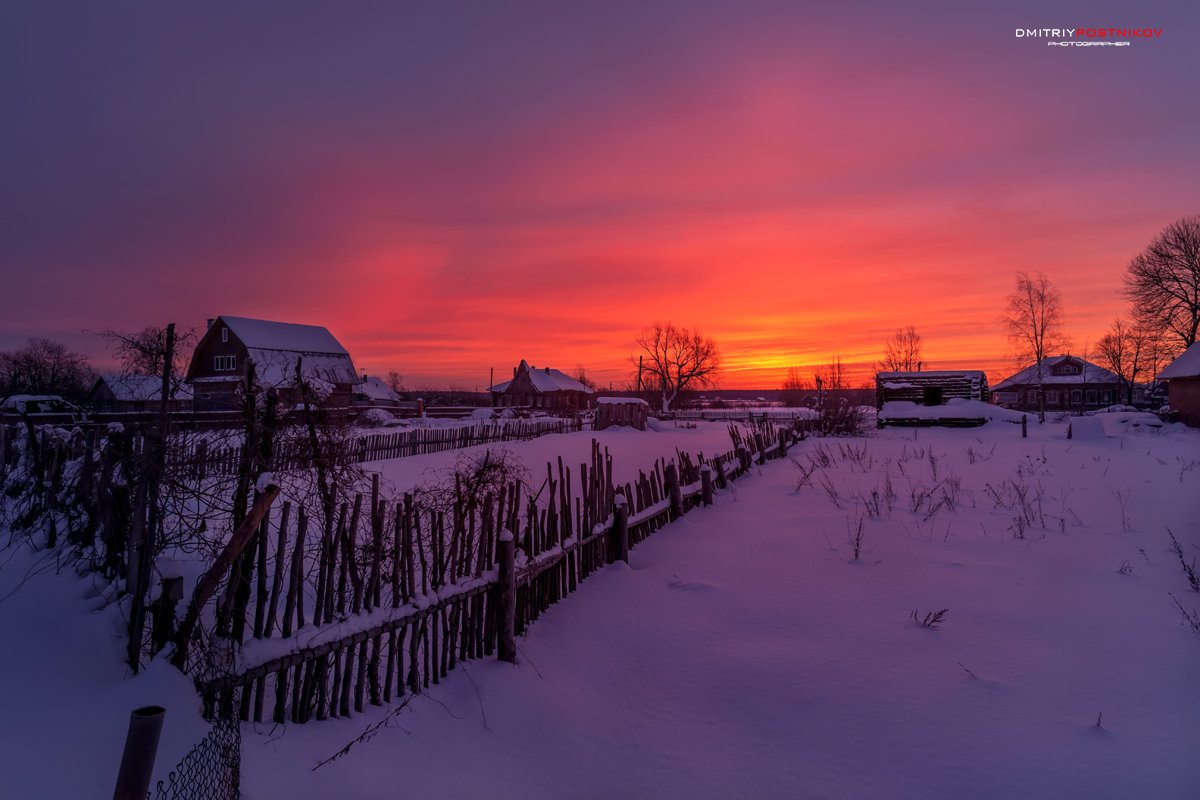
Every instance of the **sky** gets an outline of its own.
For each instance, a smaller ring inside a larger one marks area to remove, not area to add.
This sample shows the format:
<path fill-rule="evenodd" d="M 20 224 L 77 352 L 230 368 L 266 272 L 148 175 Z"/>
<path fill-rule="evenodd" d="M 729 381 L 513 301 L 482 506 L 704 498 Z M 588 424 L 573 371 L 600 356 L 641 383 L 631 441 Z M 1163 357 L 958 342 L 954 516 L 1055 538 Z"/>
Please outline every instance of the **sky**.
<path fill-rule="evenodd" d="M 994 382 L 1017 369 L 1000 320 L 1017 271 L 1044 272 L 1061 292 L 1073 352 L 1083 354 L 1126 307 L 1119 290 L 1125 266 L 1167 223 L 1200 211 L 1200 5 L 1190 2 L 1066 3 L 846 2 L 833 9 L 800 2 L 366 2 L 6 3 L 0 7 L 0 349 L 12 349 L 32 336 L 55 338 L 112 366 L 96 331 L 176 324 L 195 329 L 220 313 L 327 326 L 366 373 L 400 372 L 408 385 L 483 387 L 524 359 L 620 386 L 629 379 L 638 333 L 658 320 L 700 330 L 720 345 L 727 388 L 775 388 L 792 365 L 809 374 L 839 356 L 855 383 L 866 381 L 890 334 L 912 324 L 922 337 L 924 368 L 983 368 Z M 1123 46 L 1053 46 L 1020 30 L 1052 28 L 1161 30 Z"/>

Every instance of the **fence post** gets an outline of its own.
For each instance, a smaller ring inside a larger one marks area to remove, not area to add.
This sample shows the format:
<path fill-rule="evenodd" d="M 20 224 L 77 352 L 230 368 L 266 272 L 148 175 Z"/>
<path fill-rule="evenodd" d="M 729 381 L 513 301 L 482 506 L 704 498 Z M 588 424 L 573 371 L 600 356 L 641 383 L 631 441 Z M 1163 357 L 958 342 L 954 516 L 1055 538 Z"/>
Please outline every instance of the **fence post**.
<path fill-rule="evenodd" d="M 713 505 L 713 484 L 711 467 L 707 464 L 703 464 L 700 468 L 701 481 L 702 485 L 702 501 L 705 506 L 709 506 Z"/>
<path fill-rule="evenodd" d="M 665 468 L 664 475 L 670 503 L 671 519 L 677 519 L 683 514 L 682 503 L 682 498 L 678 470 L 674 461 L 669 461 Z"/>
<path fill-rule="evenodd" d="M 512 532 L 506 528 L 499 532 L 497 546 L 499 594 L 498 613 L 498 643 L 497 654 L 499 659 L 513 664 L 517 664 L 515 638 L 516 594 L 515 575 L 515 540 Z"/>
<path fill-rule="evenodd" d="M 718 456 L 714 461 L 717 469 L 718 486 L 723 489 L 727 488 L 728 484 L 728 480 L 726 475 L 724 461 L 723 457 Z"/>
<path fill-rule="evenodd" d="M 624 494 L 615 494 L 614 503 L 614 520 L 613 537 L 615 544 L 616 559 L 629 563 L 629 551 L 628 504 Z"/>
<path fill-rule="evenodd" d="M 145 706 L 132 711 L 114 793 L 114 800 L 145 800 L 149 791 L 165 710 L 162 706 Z"/>
<path fill-rule="evenodd" d="M 765 464 L 766 457 L 764 436 L 757 431 L 754 435 L 755 444 L 758 455 L 757 461 L 759 465 Z"/>
<path fill-rule="evenodd" d="M 1022 414 L 1021 422 L 1022 438 L 1027 438 L 1027 416 Z"/>

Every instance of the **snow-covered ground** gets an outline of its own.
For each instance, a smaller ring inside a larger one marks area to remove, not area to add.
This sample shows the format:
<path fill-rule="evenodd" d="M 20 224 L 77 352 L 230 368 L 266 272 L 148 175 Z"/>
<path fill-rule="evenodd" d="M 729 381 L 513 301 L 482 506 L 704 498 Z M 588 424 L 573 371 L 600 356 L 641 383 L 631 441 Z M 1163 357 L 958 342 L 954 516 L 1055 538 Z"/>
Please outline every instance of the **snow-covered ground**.
<path fill-rule="evenodd" d="M 633 550 L 630 565 L 608 566 L 538 620 L 519 642 L 520 665 L 472 661 L 399 711 L 373 737 L 313 770 L 396 708 L 304 726 L 243 726 L 244 797 L 677 797 L 1192 798 L 1200 796 L 1200 635 L 1187 628 L 1169 593 L 1194 612 L 1200 608 L 1167 537 L 1171 529 L 1189 560 L 1200 554 L 1200 433 L 1175 426 L 1153 428 L 1107 419 L 1066 439 L 1066 425 L 1030 425 L 1030 439 L 1003 421 L 968 430 L 888 429 L 857 439 L 808 439 L 792 449 L 797 463 L 776 460 Z M 137 680 L 125 681 L 114 609 L 91 616 L 78 578 L 43 574 L 0 603 L 0 634 L 10 646 L 0 668 L 8 692 L 0 767 L 12 797 L 96 797 L 111 793 L 129 709 L 148 701 L 169 708 L 158 762 L 162 775 L 204 731 L 188 682 L 157 663 Z M 711 453 L 730 448 L 724 425 L 652 432 L 606 431 L 596 436 L 610 448 L 621 481 L 674 448 Z M 537 478 L 551 456 L 573 466 L 587 459 L 592 433 L 512 444 Z M 410 485 L 455 455 L 447 453 L 377 464 L 394 487 Z M 29 553 L 8 551 L 0 579 L 2 598 L 31 561 Z M 941 609 L 948 609 L 936 629 L 913 621 Z M 852 557 L 861 520 L 860 558 Z"/>

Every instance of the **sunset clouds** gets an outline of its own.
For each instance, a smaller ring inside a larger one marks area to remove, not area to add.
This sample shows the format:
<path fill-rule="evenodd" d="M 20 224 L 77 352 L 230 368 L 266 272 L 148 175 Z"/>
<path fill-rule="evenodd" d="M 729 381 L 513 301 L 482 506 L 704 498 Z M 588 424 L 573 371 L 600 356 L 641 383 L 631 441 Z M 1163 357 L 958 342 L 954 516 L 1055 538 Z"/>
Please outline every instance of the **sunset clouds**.
<path fill-rule="evenodd" d="M 0 271 L 9 307 L 0 322 L 0 348 L 40 334 L 95 348 L 81 331 L 177 322 L 188 327 L 222 313 L 326 325 L 369 372 L 399 371 L 415 382 L 484 386 L 490 366 L 502 374 L 521 359 L 569 370 L 580 364 L 601 381 L 624 381 L 635 334 L 657 319 L 698 326 L 724 347 L 727 386 L 776 387 L 789 365 L 811 367 L 836 354 L 865 371 L 895 328 L 917 325 L 929 367 L 980 367 L 1001 378 L 1007 346 L 996 320 L 1017 270 L 1044 271 L 1063 291 L 1068 330 L 1079 350 L 1124 309 L 1117 292 L 1125 263 L 1165 224 L 1197 209 L 1197 11 L 1177 4 L 1085 5 L 1089 19 L 1165 30 L 1161 37 L 1119 48 L 1060 48 L 1013 35 L 1016 28 L 1055 25 L 1079 9 L 1027 3 L 1001 12 L 934 3 L 917 12 L 861 2 L 843 12 L 816 14 L 796 3 L 381 3 L 119 8 L 85 4 L 0 10 L 0 70 L 13 110 L 4 129 Z"/>

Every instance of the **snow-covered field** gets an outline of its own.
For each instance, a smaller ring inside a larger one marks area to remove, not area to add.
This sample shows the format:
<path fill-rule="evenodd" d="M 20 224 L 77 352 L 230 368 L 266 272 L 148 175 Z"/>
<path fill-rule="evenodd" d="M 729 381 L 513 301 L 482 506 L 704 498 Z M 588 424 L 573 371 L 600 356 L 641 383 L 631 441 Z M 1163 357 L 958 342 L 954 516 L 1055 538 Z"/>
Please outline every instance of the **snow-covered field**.
<path fill-rule="evenodd" d="M 1127 417 L 1083 425 L 1068 441 L 1065 425 L 1030 426 L 1030 439 L 1003 421 L 968 430 L 888 429 L 857 439 L 810 439 L 792 448 L 797 463 L 776 460 L 633 550 L 630 564 L 607 567 L 537 621 L 518 643 L 521 663 L 471 662 L 400 710 L 373 737 L 313 770 L 395 709 L 302 726 L 243 726 L 243 791 L 246 798 L 304 797 L 880 797 L 1194 798 L 1200 795 L 1200 635 L 1186 627 L 1172 597 L 1200 612 L 1166 530 L 1171 529 L 1189 560 L 1200 555 L 1200 433 L 1175 426 L 1148 428 Z M 43 574 L 8 596 L 34 556 L 10 549 L 0 577 L 0 634 L 9 645 L 0 667 L 7 693 L 0 770 L 11 797 L 98 797 L 111 793 L 129 709 L 149 701 L 169 708 L 158 764 L 162 775 L 204 731 L 188 681 L 158 663 L 134 681 L 125 680 L 114 610 L 92 615 L 78 578 Z M 607 431 L 597 436 L 611 449 L 620 481 L 675 448 L 711 453 L 730 449 L 724 425 L 653 432 Z M 592 433 L 547 437 L 514 445 L 537 479 L 550 457 L 572 466 L 587 459 Z M 455 456 L 446 453 L 376 464 L 394 487 L 409 486 Z M 936 629 L 913 622 L 941 609 L 948 609 Z M 853 556 L 861 521 L 860 558 Z"/>

